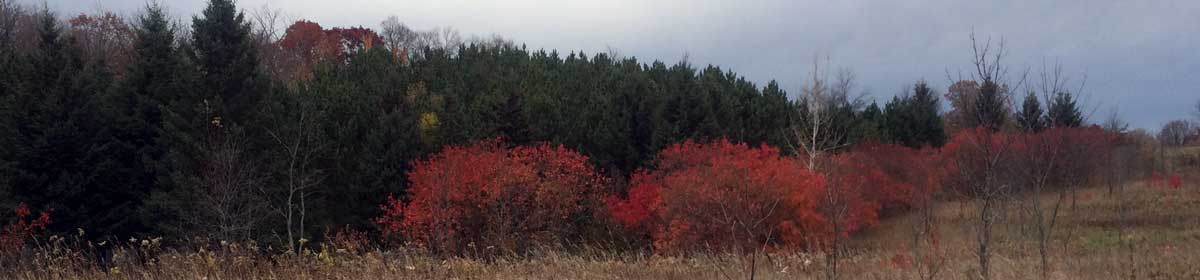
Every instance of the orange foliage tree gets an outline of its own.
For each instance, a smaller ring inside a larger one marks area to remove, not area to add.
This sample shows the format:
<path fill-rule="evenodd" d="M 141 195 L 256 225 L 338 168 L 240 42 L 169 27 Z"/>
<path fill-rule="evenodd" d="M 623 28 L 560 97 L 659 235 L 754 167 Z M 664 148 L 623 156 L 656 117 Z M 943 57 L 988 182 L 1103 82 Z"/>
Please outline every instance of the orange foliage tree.
<path fill-rule="evenodd" d="M 498 140 L 485 140 L 466 146 L 449 146 L 426 160 L 418 161 L 409 175 L 410 193 L 407 200 L 391 197 L 382 207 L 384 215 L 375 220 L 387 237 L 400 238 L 439 253 L 484 254 L 520 252 L 534 245 L 561 245 L 572 239 L 583 238 L 596 223 L 595 215 L 608 182 L 587 163 L 587 157 L 563 147 L 544 144 L 528 147 L 507 148 Z"/>
<path fill-rule="evenodd" d="M 823 219 L 817 212 L 818 196 L 824 185 L 824 179 L 793 159 L 780 156 L 776 148 L 765 146 L 755 148 L 722 140 L 706 143 L 689 141 L 667 147 L 655 159 L 656 168 L 652 170 L 640 170 L 633 175 L 630 189 L 626 198 L 608 197 L 607 202 L 613 220 L 635 231 L 640 231 L 650 236 L 656 249 L 670 252 L 706 248 L 752 250 L 761 248 L 806 244 L 824 225 Z"/>
<path fill-rule="evenodd" d="M 310 80 L 315 76 L 314 71 L 323 64 L 334 65 L 348 63 L 350 58 L 357 54 L 365 52 L 377 44 L 381 44 L 383 39 L 371 29 L 360 27 L 325 29 L 317 23 L 305 20 L 300 20 L 295 22 L 287 28 L 283 36 L 277 43 L 283 54 L 280 64 L 289 70 L 281 74 L 283 80 L 293 84 Z"/>

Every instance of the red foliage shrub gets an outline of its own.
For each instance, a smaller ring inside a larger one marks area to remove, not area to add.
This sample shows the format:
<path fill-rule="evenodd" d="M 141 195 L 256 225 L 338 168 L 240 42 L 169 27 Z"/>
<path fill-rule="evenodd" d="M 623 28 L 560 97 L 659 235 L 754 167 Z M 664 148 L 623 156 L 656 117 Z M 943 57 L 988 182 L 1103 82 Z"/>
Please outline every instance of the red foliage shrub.
<path fill-rule="evenodd" d="M 930 201 L 939 189 L 943 173 L 938 165 L 936 151 L 929 149 L 918 150 L 895 144 L 863 143 L 856 146 L 848 153 L 843 155 L 841 161 L 853 167 L 847 169 L 848 176 L 859 176 L 865 185 L 864 191 L 870 200 L 877 202 L 883 211 L 901 211 Z"/>
<path fill-rule="evenodd" d="M 911 208 L 924 206 L 931 201 L 939 186 L 940 174 L 934 166 L 934 153 L 892 144 L 864 143 L 856 146 L 850 151 L 832 156 L 832 163 L 827 170 L 827 183 L 820 195 L 819 211 L 827 222 L 826 232 L 822 233 L 821 239 L 835 242 L 821 245 L 842 246 L 837 238 L 845 238 L 854 233 L 876 224 L 881 215 L 894 214 Z"/>
<path fill-rule="evenodd" d="M 882 200 L 886 199 L 890 200 L 894 198 L 894 186 L 899 185 L 880 169 L 875 166 L 873 161 L 865 158 L 862 154 L 850 153 L 843 153 L 834 156 L 832 165 L 828 174 L 826 186 L 818 196 L 819 200 L 818 210 L 830 224 L 822 234 L 822 240 L 830 240 L 834 237 L 845 238 L 850 234 L 877 223 Z"/>
<path fill-rule="evenodd" d="M 1058 162 L 1051 167 L 1051 174 L 1056 175 L 1053 183 L 1066 187 L 1078 187 L 1095 178 L 1112 157 L 1112 152 L 1118 140 L 1118 135 L 1106 131 L 1098 127 L 1093 126 L 1077 128 L 1054 128 L 1029 137 L 1041 137 L 1049 139 L 1042 141 L 1053 143 L 1051 150 L 1035 151 L 1021 156 L 1029 158 L 1048 155 L 1058 153 Z"/>
<path fill-rule="evenodd" d="M 626 199 L 611 197 L 607 200 L 612 219 L 634 230 L 639 230 L 651 236 L 655 248 L 666 251 L 680 251 L 704 247 L 722 249 L 756 249 L 760 246 L 773 247 L 804 244 L 811 241 L 825 226 L 823 219 L 817 212 L 818 196 L 825 184 L 822 177 L 809 171 L 793 159 L 781 157 L 777 149 L 770 147 L 751 148 L 744 144 L 733 144 L 724 139 L 709 143 L 698 143 L 689 141 L 668 147 L 659 153 L 655 162 L 657 168 L 653 170 L 640 170 L 632 177 L 632 186 Z"/>
<path fill-rule="evenodd" d="M 963 130 L 957 133 L 942 147 L 941 154 L 943 165 L 945 186 L 959 196 L 974 198 L 995 198 L 1010 190 L 1002 180 L 1010 179 L 1015 156 L 1012 152 L 1013 147 L 1019 141 L 1012 135 L 1008 133 L 991 131 L 985 128 L 977 128 Z"/>
<path fill-rule="evenodd" d="M 26 203 L 20 203 L 14 210 L 14 220 L 5 225 L 0 233 L 0 252 L 10 252 L 20 250 L 24 248 L 26 240 L 43 230 L 50 224 L 50 213 L 44 211 L 36 218 L 31 218 L 32 212 Z"/>
<path fill-rule="evenodd" d="M 1077 128 L 1052 128 L 1038 133 L 996 132 L 981 129 L 967 130 L 957 133 L 941 151 L 946 162 L 947 181 L 959 194 L 969 197 L 977 197 L 995 195 L 1006 192 L 1017 192 L 1028 191 L 1033 187 L 1043 187 L 1059 189 L 1080 187 L 1097 176 L 1111 156 L 1118 136 L 1093 126 Z"/>
<path fill-rule="evenodd" d="M 408 203 L 393 197 L 383 207 L 384 215 L 375 220 L 385 235 L 404 238 L 418 245 L 437 251 L 464 253 L 473 246 L 510 252 L 525 249 L 534 244 L 560 244 L 566 239 L 580 236 L 594 220 L 593 213 L 600 207 L 606 181 L 588 164 L 586 157 L 563 147 L 544 144 L 531 147 L 506 148 L 497 140 L 487 140 L 464 146 L 450 146 L 426 160 L 416 162 L 414 170 L 409 173 L 410 195 Z"/>

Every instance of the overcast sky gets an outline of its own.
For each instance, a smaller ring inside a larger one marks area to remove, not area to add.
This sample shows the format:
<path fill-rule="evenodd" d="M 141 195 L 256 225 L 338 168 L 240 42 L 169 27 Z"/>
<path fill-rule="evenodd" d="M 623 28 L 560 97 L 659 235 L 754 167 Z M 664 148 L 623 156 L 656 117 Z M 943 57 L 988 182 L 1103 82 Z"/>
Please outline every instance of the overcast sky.
<path fill-rule="evenodd" d="M 917 79 L 924 79 L 944 93 L 950 75 L 972 71 L 969 34 L 973 31 L 982 39 L 1006 40 L 1008 56 L 1003 62 L 1014 76 L 1029 68 L 1036 74 L 1044 64 L 1061 63 L 1076 84 L 1086 78 L 1083 101 L 1092 121 L 1100 121 L 1115 107 L 1133 126 L 1155 130 L 1168 120 L 1191 117 L 1200 93 L 1200 1 L 1110 0 L 996 1 L 903 0 L 819 1 L 751 0 L 615 0 L 593 1 L 555 0 L 335 0 L 239 0 L 242 9 L 258 9 L 265 5 L 282 11 L 291 18 L 312 20 L 326 27 L 362 25 L 376 29 L 384 18 L 394 15 L 416 30 L 445 25 L 460 30 L 464 36 L 497 34 L 536 49 L 558 49 L 560 53 L 581 50 L 589 54 L 611 50 L 644 61 L 660 60 L 671 64 L 685 56 L 697 67 L 713 64 L 730 69 L 762 85 L 774 78 L 792 94 L 797 93 L 815 56 L 828 56 L 835 65 L 856 72 L 860 87 L 881 104 Z M 103 9 L 130 16 L 146 5 L 146 0 L 48 0 L 48 5 L 63 16 Z M 162 1 L 171 13 L 181 18 L 198 13 L 206 5 L 204 0 Z M 27 4 L 41 4 L 43 0 L 17 0 Z"/>

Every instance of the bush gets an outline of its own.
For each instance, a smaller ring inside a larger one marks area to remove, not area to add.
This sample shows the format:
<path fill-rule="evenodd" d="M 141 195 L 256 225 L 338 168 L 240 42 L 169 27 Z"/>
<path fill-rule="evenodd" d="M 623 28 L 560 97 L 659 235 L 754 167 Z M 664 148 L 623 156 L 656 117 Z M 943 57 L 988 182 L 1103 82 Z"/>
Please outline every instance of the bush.
<path fill-rule="evenodd" d="M 895 214 L 930 201 L 939 190 L 944 172 L 940 169 L 936 149 L 915 149 L 899 145 L 868 142 L 856 145 L 850 152 L 842 155 L 839 161 L 853 167 L 847 169 L 848 176 L 858 176 L 865 185 L 864 193 L 869 199 L 878 203 L 880 207 L 881 215 Z"/>
<path fill-rule="evenodd" d="M 587 163 L 587 157 L 563 147 L 545 144 L 529 147 L 506 148 L 499 140 L 486 140 L 467 146 L 450 146 L 426 160 L 417 162 L 408 176 L 411 188 L 408 201 L 392 197 L 382 207 L 386 214 L 375 220 L 385 235 L 397 239 L 403 239 L 436 252 L 488 254 L 495 252 L 521 252 L 533 245 L 563 245 L 567 240 L 580 238 L 591 228 L 598 224 L 594 215 L 605 192 L 606 180 Z"/>
<path fill-rule="evenodd" d="M 27 204 L 21 202 L 14 210 L 14 219 L 0 229 L 0 252 L 13 252 L 23 250 L 27 240 L 45 230 L 50 223 L 50 213 L 43 211 L 35 218 L 31 217 L 33 213 Z"/>
<path fill-rule="evenodd" d="M 689 140 L 669 147 L 659 153 L 655 161 L 656 168 L 652 170 L 640 170 L 633 175 L 630 189 L 626 198 L 611 197 L 607 199 L 612 218 L 627 228 L 650 236 L 656 249 L 669 252 L 675 252 L 705 248 L 722 250 L 729 249 L 745 250 L 766 247 L 801 245 L 809 242 L 824 225 L 823 218 L 816 212 L 817 198 L 825 183 L 822 177 L 809 171 L 793 159 L 779 156 L 777 148 L 765 146 L 754 148 L 721 140 L 709 143 L 698 143 Z"/>

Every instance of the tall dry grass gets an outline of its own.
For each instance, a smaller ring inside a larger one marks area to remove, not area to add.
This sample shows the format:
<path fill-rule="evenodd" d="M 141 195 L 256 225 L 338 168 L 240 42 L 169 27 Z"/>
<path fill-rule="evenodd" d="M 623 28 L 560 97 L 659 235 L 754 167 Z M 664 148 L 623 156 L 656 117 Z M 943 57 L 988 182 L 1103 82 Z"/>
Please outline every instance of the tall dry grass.
<path fill-rule="evenodd" d="M 798 252 L 774 252 L 758 255 L 703 252 L 682 256 L 667 256 L 597 249 L 565 250 L 546 248 L 529 255 L 485 259 L 465 258 L 437 258 L 416 250 L 375 248 L 353 238 L 322 244 L 296 254 L 260 254 L 263 250 L 252 244 L 221 243 L 185 250 L 163 248 L 161 239 L 129 240 L 118 245 L 88 243 L 73 235 L 37 241 L 31 249 L 0 255 L 0 279 L 448 279 L 748 279 L 752 275 L 757 279 L 820 279 L 824 268 L 821 255 Z M 1125 191 L 1111 196 L 1099 188 L 1080 191 L 1079 204 L 1063 213 L 1064 224 L 1052 237 L 1050 279 L 1200 279 L 1200 185 L 1191 182 L 1180 189 L 1142 184 L 1130 185 Z M 840 266 L 845 279 L 918 279 L 920 263 L 913 261 L 911 225 L 918 217 L 911 215 L 885 219 L 881 224 L 855 237 L 849 253 Z M 946 260 L 937 271 L 937 279 L 973 279 L 978 274 L 971 228 L 966 227 L 974 209 L 946 201 L 935 208 L 940 250 L 935 252 Z M 1015 205 L 1006 210 L 993 258 L 995 279 L 1036 279 L 1040 277 L 1035 241 L 1028 237 Z M 1124 216 L 1119 206 L 1126 205 Z"/>

